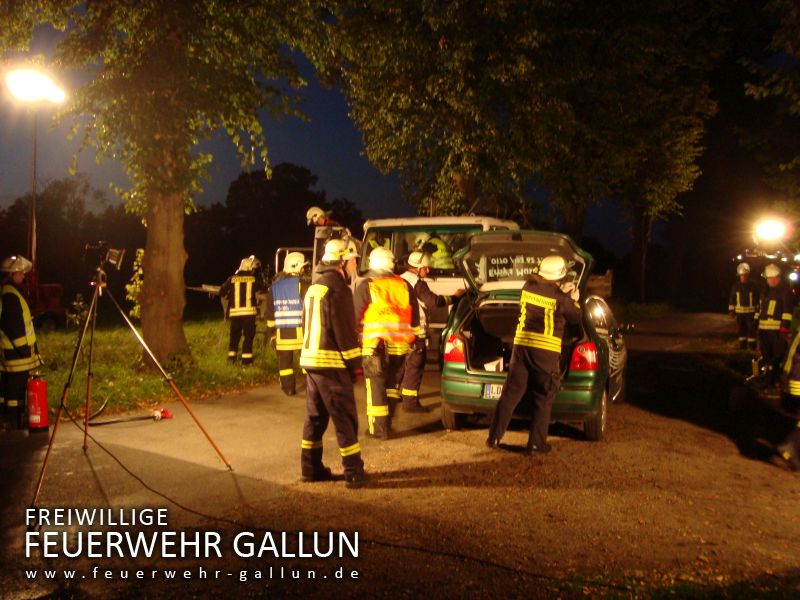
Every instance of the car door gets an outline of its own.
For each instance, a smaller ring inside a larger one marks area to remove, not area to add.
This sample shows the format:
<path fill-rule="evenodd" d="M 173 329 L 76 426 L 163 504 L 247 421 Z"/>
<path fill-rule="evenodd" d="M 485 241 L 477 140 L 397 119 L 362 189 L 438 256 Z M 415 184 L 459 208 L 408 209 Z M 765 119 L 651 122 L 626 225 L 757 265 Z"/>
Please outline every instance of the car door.
<path fill-rule="evenodd" d="M 615 400 L 624 387 L 624 373 L 627 356 L 627 351 L 621 330 L 610 308 L 603 298 L 596 296 L 590 296 L 586 301 L 586 309 L 598 336 L 607 347 L 609 360 L 609 395 Z"/>

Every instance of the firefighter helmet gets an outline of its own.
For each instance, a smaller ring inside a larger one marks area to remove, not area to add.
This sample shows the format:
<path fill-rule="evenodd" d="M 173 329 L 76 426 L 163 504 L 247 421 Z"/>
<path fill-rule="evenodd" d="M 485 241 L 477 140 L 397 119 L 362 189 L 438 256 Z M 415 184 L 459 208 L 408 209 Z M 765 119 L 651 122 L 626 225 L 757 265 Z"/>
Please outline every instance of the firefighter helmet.
<path fill-rule="evenodd" d="M 556 255 L 551 255 L 544 258 L 540 263 L 538 273 L 544 279 L 551 281 L 557 281 L 562 279 L 567 273 L 567 266 L 563 257 Z"/>
<path fill-rule="evenodd" d="M 430 267 L 430 254 L 420 251 L 415 251 L 410 254 L 408 261 L 408 265 L 413 268 Z"/>
<path fill-rule="evenodd" d="M 766 266 L 762 275 L 766 278 L 781 277 L 781 269 L 776 265 L 771 263 Z"/>
<path fill-rule="evenodd" d="M 254 255 L 250 256 L 242 259 L 238 268 L 237 272 L 254 271 L 260 267 L 261 265 L 260 261 Z"/>
<path fill-rule="evenodd" d="M 298 274 L 308 263 L 303 253 L 299 252 L 289 252 L 284 260 L 283 272 L 290 274 Z"/>
<path fill-rule="evenodd" d="M 360 257 L 360 243 L 352 237 L 347 240 L 347 252 L 344 258 L 346 261 L 352 258 L 356 258 Z"/>
<path fill-rule="evenodd" d="M 324 253 L 321 260 L 327 263 L 341 263 L 345 258 L 347 254 L 347 245 L 342 239 L 331 239 L 325 244 Z"/>
<path fill-rule="evenodd" d="M 745 275 L 750 273 L 750 267 L 748 263 L 742 262 L 737 267 L 736 271 L 737 275 Z"/>
<path fill-rule="evenodd" d="M 33 265 L 29 260 L 22 256 L 12 255 L 3 260 L 0 270 L 9 273 L 20 272 L 27 273 L 31 270 Z"/>
<path fill-rule="evenodd" d="M 431 238 L 430 234 L 424 232 L 417 235 L 414 240 L 414 248 L 420 248 Z"/>
<path fill-rule="evenodd" d="M 317 220 L 322 217 L 326 216 L 326 212 L 320 208 L 315 206 L 308 209 L 306 215 L 307 221 L 307 225 L 316 224 Z"/>
<path fill-rule="evenodd" d="M 395 264 L 395 257 L 390 249 L 382 247 L 377 247 L 369 254 L 369 268 L 373 271 L 393 271 Z"/>

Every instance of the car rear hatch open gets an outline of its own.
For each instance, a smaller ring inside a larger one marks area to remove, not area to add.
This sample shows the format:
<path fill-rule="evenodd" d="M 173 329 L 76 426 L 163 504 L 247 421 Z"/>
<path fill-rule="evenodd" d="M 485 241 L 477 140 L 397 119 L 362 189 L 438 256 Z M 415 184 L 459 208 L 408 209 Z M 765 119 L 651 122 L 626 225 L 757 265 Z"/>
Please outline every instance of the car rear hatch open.
<path fill-rule="evenodd" d="M 471 238 L 469 246 L 456 256 L 465 278 L 475 295 L 471 312 L 465 316 L 456 334 L 464 340 L 467 369 L 472 372 L 497 372 L 499 377 L 507 371 L 519 314 L 519 296 L 526 279 L 537 270 L 542 258 L 551 255 L 561 255 L 568 263 L 568 274 L 564 281 L 572 281 L 580 290 L 584 287 L 593 263 L 592 257 L 578 247 L 569 237 L 558 233 L 535 231 L 495 231 L 478 234 Z M 562 362 L 566 363 L 574 344 L 585 337 L 581 326 L 565 332 L 563 341 Z M 566 371 L 566 364 L 562 364 L 562 371 Z"/>

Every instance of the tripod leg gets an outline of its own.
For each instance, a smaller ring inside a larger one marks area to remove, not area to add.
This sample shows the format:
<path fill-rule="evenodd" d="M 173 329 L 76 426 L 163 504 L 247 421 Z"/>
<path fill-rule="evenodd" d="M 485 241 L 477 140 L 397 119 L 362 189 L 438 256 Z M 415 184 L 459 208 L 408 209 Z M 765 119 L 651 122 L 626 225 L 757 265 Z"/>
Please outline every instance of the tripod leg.
<path fill-rule="evenodd" d="M 231 470 L 233 470 L 231 465 L 222 453 L 189 405 L 188 402 L 178 389 L 170 375 L 166 372 L 126 314 L 117 302 L 110 290 L 106 289 L 106 292 L 119 313 L 131 330 L 138 341 L 160 372 L 162 376 L 168 384 L 175 395 L 181 402 L 214 449 L 225 465 Z"/>
<path fill-rule="evenodd" d="M 54 424 L 52 434 L 49 441 L 45 456 L 40 472 L 31 504 L 32 508 L 36 506 L 41 492 L 48 462 L 56 437 L 61 417 L 69 391 L 71 387 L 74 374 L 81 349 L 92 316 L 96 310 L 99 293 L 99 286 L 95 288 L 87 315 L 81 329 L 79 337 L 76 344 L 70 370 L 62 394 Z"/>
<path fill-rule="evenodd" d="M 93 347 L 96 325 L 97 301 L 95 301 L 94 310 L 89 312 L 91 319 L 91 329 L 89 333 L 89 351 L 88 356 L 87 379 L 84 424 L 84 434 L 83 449 L 85 453 L 88 448 L 88 435 L 90 411 L 90 405 L 93 380 Z M 101 293 L 102 281 L 96 284 L 98 299 Z"/>

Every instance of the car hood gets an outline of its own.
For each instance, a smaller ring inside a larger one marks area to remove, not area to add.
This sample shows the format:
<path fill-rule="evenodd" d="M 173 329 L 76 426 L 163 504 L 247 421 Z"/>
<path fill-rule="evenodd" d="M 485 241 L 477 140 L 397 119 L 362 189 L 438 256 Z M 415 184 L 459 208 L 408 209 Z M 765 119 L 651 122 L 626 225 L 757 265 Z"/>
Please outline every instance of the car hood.
<path fill-rule="evenodd" d="M 539 264 L 544 257 L 551 255 L 561 255 L 568 263 L 568 273 L 565 281 L 573 281 L 579 289 L 583 290 L 594 262 L 592 256 L 578 247 L 573 240 L 564 234 L 533 230 L 519 231 L 492 231 L 475 234 L 470 238 L 468 246 L 456 254 L 455 260 L 472 290 L 477 293 L 489 293 L 516 290 L 521 289 L 526 279 L 533 273 L 537 272 Z"/>

